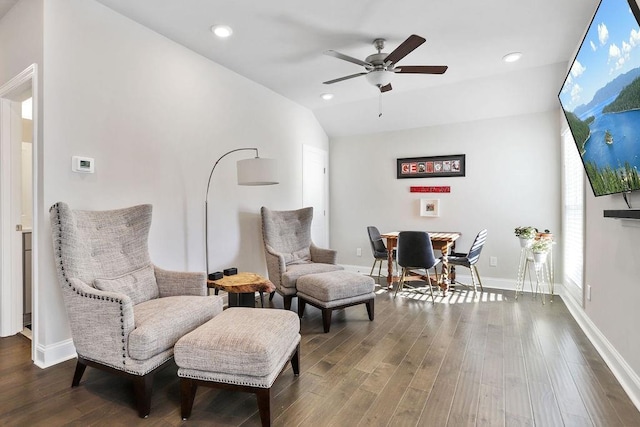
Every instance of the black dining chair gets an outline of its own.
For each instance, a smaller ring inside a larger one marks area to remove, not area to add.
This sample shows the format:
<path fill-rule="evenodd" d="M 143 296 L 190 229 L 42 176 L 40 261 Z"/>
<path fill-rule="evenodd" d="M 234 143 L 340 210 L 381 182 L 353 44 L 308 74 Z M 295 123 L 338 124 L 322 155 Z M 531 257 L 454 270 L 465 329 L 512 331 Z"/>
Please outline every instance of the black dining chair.
<path fill-rule="evenodd" d="M 428 270 L 433 269 L 435 273 L 435 285 L 439 285 L 440 279 L 436 267 L 440 263 L 440 259 L 435 257 L 431 240 L 428 232 L 416 231 L 403 231 L 398 234 L 397 253 L 397 261 L 402 270 L 401 278 L 394 295 L 394 299 L 398 292 L 402 290 L 405 285 L 411 287 L 407 282 L 408 276 L 417 276 L 427 284 L 433 302 L 435 302 L 432 286 L 434 285 Z M 417 291 L 417 287 L 412 288 Z"/>
<path fill-rule="evenodd" d="M 481 280 L 476 266 L 487 237 L 487 230 L 483 229 L 478 234 L 474 240 L 468 253 L 458 253 L 454 252 L 448 255 L 447 264 L 453 266 L 461 266 L 470 268 L 472 284 L 470 285 L 455 280 L 452 282 L 468 287 L 473 287 L 475 293 L 479 284 L 481 292 L 483 291 Z"/>
<path fill-rule="evenodd" d="M 379 266 L 378 277 L 382 276 L 381 275 L 381 269 L 384 261 L 388 261 L 388 251 L 386 246 L 377 227 L 373 226 L 368 226 L 367 229 L 368 234 L 371 248 L 374 260 L 370 274 L 371 277 L 377 262 L 379 262 Z M 395 261 L 395 255 L 396 251 L 394 249 L 392 255 Z M 397 270 L 397 264 L 396 267 Z"/>

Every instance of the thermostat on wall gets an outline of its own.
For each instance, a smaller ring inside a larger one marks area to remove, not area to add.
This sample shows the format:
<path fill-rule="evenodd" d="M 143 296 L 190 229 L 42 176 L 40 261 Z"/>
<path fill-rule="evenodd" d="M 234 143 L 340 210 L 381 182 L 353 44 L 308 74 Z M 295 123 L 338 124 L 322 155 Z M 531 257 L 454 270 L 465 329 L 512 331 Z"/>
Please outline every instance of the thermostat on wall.
<path fill-rule="evenodd" d="M 90 173 L 94 173 L 94 166 L 95 162 L 93 158 L 84 157 L 78 156 L 72 156 L 72 172 Z"/>

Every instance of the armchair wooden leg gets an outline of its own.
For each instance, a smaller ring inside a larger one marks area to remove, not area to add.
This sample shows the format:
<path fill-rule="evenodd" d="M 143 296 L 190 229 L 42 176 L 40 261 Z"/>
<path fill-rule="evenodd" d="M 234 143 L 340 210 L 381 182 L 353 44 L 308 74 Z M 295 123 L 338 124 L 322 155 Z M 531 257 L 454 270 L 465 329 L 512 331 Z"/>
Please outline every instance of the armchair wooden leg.
<path fill-rule="evenodd" d="M 374 319 L 374 299 L 372 299 L 367 302 L 366 303 L 366 307 L 368 315 L 370 321 L 373 321 Z"/>
<path fill-rule="evenodd" d="M 274 291 L 270 293 L 269 297 L 269 301 L 272 301 L 275 294 L 275 291 Z"/>
<path fill-rule="evenodd" d="M 138 377 L 134 379 L 134 387 L 135 397 L 140 418 L 147 418 L 150 412 L 152 389 L 154 373 L 153 372 L 146 375 Z"/>
<path fill-rule="evenodd" d="M 72 382 L 72 387 L 74 387 L 78 386 L 85 371 L 87 366 L 86 364 L 82 362 L 80 358 L 77 361 L 76 367 L 74 375 Z"/>
<path fill-rule="evenodd" d="M 282 298 L 284 298 L 284 309 L 286 310 L 290 310 L 291 308 L 293 296 L 291 295 L 286 295 Z"/>
<path fill-rule="evenodd" d="M 299 368 L 299 353 L 300 347 L 299 343 L 296 349 L 296 350 L 291 359 L 291 363 L 293 371 L 295 376 L 299 376 L 300 369 Z"/>
<path fill-rule="evenodd" d="M 301 319 L 303 317 L 306 304 L 306 302 L 304 299 L 298 298 L 298 314 Z"/>
<path fill-rule="evenodd" d="M 256 394 L 260 417 L 262 426 L 271 426 L 271 398 L 270 387 L 265 389 L 257 389 Z"/>
<path fill-rule="evenodd" d="M 181 378 L 180 382 L 181 404 L 181 416 L 183 420 L 187 420 L 191 414 L 196 392 L 197 388 L 197 384 L 191 379 L 187 378 Z"/>
<path fill-rule="evenodd" d="M 322 310 L 323 328 L 325 333 L 328 333 L 330 330 L 332 313 L 332 309 L 324 308 Z"/>

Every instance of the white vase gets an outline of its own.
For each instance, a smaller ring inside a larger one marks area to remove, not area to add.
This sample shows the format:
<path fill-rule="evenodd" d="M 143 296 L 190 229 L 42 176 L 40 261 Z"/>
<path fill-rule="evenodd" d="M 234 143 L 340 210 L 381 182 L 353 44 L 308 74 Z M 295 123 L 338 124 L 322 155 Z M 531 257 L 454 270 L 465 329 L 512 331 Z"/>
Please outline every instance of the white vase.
<path fill-rule="evenodd" d="M 521 247 L 523 248 L 527 248 L 530 247 L 533 241 L 533 239 L 528 239 L 520 237 L 519 238 Z"/>
<path fill-rule="evenodd" d="M 536 263 L 545 263 L 546 261 L 547 256 L 547 252 L 543 252 L 539 253 L 540 252 L 534 252 L 533 255 L 535 264 Z"/>

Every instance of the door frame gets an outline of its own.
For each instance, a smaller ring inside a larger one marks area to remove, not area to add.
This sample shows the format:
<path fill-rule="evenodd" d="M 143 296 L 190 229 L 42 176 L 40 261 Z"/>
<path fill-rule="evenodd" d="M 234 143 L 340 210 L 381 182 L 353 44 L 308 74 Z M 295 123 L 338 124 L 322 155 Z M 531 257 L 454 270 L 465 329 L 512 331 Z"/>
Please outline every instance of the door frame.
<path fill-rule="evenodd" d="M 38 341 L 38 317 L 39 312 L 38 283 L 38 276 L 39 208 L 38 200 L 39 188 L 39 172 L 38 165 L 40 141 L 39 136 L 39 128 L 38 66 L 34 63 L 0 87 L 0 160 L 2 167 L 0 174 L 0 318 L 0 336 L 13 335 L 23 330 L 22 307 L 22 284 L 14 282 L 14 266 L 12 248 L 16 239 L 21 238 L 17 233 L 11 215 L 11 207 L 15 202 L 12 195 L 11 177 L 14 171 L 6 154 L 11 152 L 12 135 L 9 125 L 12 118 L 10 103 L 15 102 L 13 99 L 31 88 L 33 105 L 33 112 L 32 187 L 32 314 L 32 360 L 35 360 L 35 351 Z"/>

